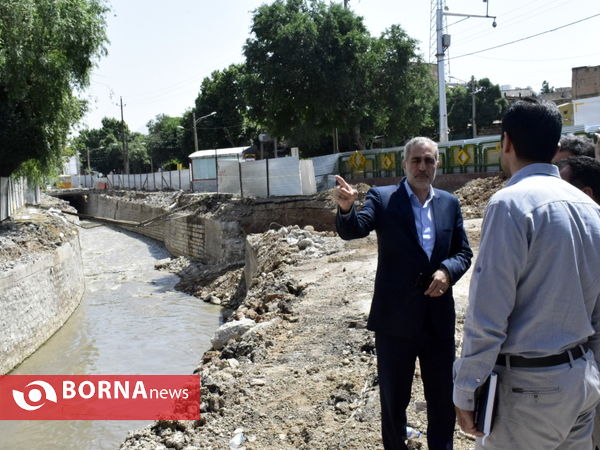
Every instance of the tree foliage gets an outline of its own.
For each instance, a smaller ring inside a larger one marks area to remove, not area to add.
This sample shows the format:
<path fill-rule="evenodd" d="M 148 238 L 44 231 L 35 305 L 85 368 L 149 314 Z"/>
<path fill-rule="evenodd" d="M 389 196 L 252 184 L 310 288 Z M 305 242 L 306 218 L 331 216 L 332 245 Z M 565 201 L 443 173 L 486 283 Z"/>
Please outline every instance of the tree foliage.
<path fill-rule="evenodd" d="M 447 91 L 448 117 L 448 123 L 452 139 L 462 139 L 472 137 L 472 116 L 473 94 L 475 99 L 476 121 L 476 126 L 479 131 L 488 127 L 492 126 L 493 122 L 501 118 L 508 105 L 506 100 L 502 97 L 499 85 L 493 84 L 487 77 L 476 81 L 473 77 L 466 85 L 449 87 Z"/>
<path fill-rule="evenodd" d="M 542 83 L 542 87 L 540 93 L 542 94 L 546 94 L 555 92 L 555 88 L 550 86 L 548 81 L 544 80 Z"/>
<path fill-rule="evenodd" d="M 70 128 L 82 115 L 85 105 L 76 96 L 76 90 L 88 86 L 90 73 L 95 58 L 104 54 L 106 40 L 104 15 L 108 8 L 99 0 L 1 0 L 0 5 L 0 161 L 0 176 L 8 176 L 28 160 L 43 172 L 58 163 Z"/>
<path fill-rule="evenodd" d="M 361 18 L 337 3 L 327 4 L 321 1 L 293 0 L 278 0 L 270 4 L 259 7 L 254 13 L 251 37 L 246 42 L 244 50 L 248 72 L 247 91 L 250 116 L 260 125 L 274 135 L 287 138 L 292 144 L 302 148 L 321 145 L 324 135 L 331 135 L 335 128 L 352 137 L 348 141 L 350 148 L 364 148 L 368 139 L 376 134 L 386 134 L 393 143 L 415 134 L 427 122 L 432 100 L 433 86 L 428 70 L 416 54 L 416 42 L 408 37 L 400 27 L 394 26 L 379 38 L 371 37 Z"/>
<path fill-rule="evenodd" d="M 182 136 L 183 136 L 182 121 L 181 117 L 172 117 L 161 114 L 148 123 L 147 150 L 148 156 L 152 158 L 153 166 L 160 167 L 164 163 L 175 159 L 180 162 L 187 162 L 189 151 L 184 150 Z"/>
<path fill-rule="evenodd" d="M 432 75 L 431 66 L 423 62 L 417 55 L 417 41 L 409 37 L 400 26 L 394 25 L 377 39 L 373 48 L 373 61 L 370 72 L 372 79 L 368 85 L 375 95 L 370 106 L 370 115 L 374 117 L 373 132 L 380 135 L 385 135 L 387 143 L 396 144 L 403 143 L 415 135 L 422 134 L 424 130 L 432 126 L 431 109 L 436 97 L 435 81 Z"/>
<path fill-rule="evenodd" d="M 246 73 L 244 65 L 232 65 L 221 71 L 216 71 L 202 81 L 200 93 L 195 102 L 196 119 L 216 111 L 216 115 L 198 123 L 197 127 L 199 144 L 200 148 L 219 148 L 251 145 L 252 138 L 256 133 L 256 128 L 248 117 L 245 90 L 245 81 Z"/>
<path fill-rule="evenodd" d="M 87 171 L 88 165 L 92 171 L 97 171 L 106 174 L 112 171 L 115 173 L 122 171 L 124 163 L 124 157 L 122 141 L 123 126 L 120 120 L 113 118 L 104 118 L 102 121 L 102 128 L 98 129 L 87 129 L 81 130 L 80 134 L 72 141 L 72 146 L 78 151 L 83 170 Z M 126 123 L 125 130 L 127 136 L 130 136 Z M 130 154 L 130 166 L 133 162 Z"/>

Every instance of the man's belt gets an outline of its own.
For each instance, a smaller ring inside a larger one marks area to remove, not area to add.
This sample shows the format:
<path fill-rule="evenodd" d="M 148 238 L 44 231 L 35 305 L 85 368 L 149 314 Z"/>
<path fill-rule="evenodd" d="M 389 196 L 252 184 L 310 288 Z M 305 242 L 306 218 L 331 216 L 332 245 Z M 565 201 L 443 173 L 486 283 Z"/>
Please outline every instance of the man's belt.
<path fill-rule="evenodd" d="M 547 367 L 568 363 L 581 357 L 585 354 L 586 348 L 582 345 L 578 345 L 560 354 L 543 357 L 534 358 L 530 358 L 514 355 L 500 354 L 497 359 L 496 363 L 497 365 L 524 368 Z"/>

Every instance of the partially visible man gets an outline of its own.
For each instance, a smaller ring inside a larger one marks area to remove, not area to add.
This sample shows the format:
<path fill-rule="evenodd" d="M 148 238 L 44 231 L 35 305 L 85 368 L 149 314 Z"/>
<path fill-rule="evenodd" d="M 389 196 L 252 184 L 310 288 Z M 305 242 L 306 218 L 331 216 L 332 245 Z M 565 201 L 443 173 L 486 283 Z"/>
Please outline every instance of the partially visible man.
<path fill-rule="evenodd" d="M 368 328 L 375 332 L 382 419 L 382 435 L 384 447 L 391 450 L 406 449 L 406 409 L 409 405 L 416 359 L 419 359 L 427 407 L 427 441 L 429 450 L 452 450 L 455 414 L 452 402 L 452 366 L 455 356 L 455 312 L 451 286 L 457 282 L 470 266 L 472 252 L 468 244 L 458 199 L 449 193 L 432 187 L 439 161 L 437 144 L 429 138 L 417 137 L 405 144 L 403 166 L 406 176 L 399 185 L 375 187 L 368 192 L 364 206 L 358 213 L 353 206 L 357 192 L 340 177 L 336 177 L 340 186 L 335 195 L 339 208 L 336 224 L 339 235 L 344 239 L 353 239 L 367 236 L 373 230 L 377 231 L 378 249 L 378 263 Z"/>
<path fill-rule="evenodd" d="M 584 156 L 579 157 L 571 157 L 558 161 L 557 165 L 559 168 L 561 178 L 580 189 L 589 196 L 598 204 L 600 204 L 600 161 Z M 597 407 L 594 421 L 593 440 L 593 448 L 596 450 L 600 449 L 600 407 Z"/>
<path fill-rule="evenodd" d="M 586 156 L 594 158 L 595 151 L 593 143 L 587 138 L 582 136 L 568 135 L 564 135 L 560 138 L 559 147 L 552 159 L 552 163 L 555 163 L 562 159 L 574 156 Z"/>
<path fill-rule="evenodd" d="M 571 157 L 558 161 L 557 165 L 559 169 L 561 178 L 580 189 L 589 196 L 597 203 L 600 204 L 600 162 L 592 158 L 584 156 L 578 157 Z"/>
<path fill-rule="evenodd" d="M 551 164 L 561 133 L 561 115 L 554 104 L 528 100 L 516 102 L 509 108 L 502 122 L 501 162 L 503 168 L 511 177 L 507 186 L 492 197 L 485 211 L 479 256 L 472 276 L 461 358 L 455 362 L 454 402 L 457 407 L 458 421 L 464 432 L 478 435 L 477 447 L 488 449 L 590 449 L 594 410 L 600 398 L 600 381 L 594 353 L 600 357 L 600 244 L 600 207 L 581 191 L 560 179 L 558 168 Z M 498 411 L 491 434 L 483 441 L 473 425 L 474 391 L 486 381 L 492 370 L 498 373 Z"/>

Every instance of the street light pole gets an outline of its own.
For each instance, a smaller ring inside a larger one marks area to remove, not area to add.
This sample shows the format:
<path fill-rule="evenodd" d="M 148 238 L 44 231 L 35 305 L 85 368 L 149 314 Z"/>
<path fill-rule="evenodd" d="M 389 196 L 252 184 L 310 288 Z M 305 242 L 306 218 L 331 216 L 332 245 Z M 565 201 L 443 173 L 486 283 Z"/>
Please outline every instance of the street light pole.
<path fill-rule="evenodd" d="M 449 44 L 450 36 L 443 33 L 443 10 L 444 0 L 439 0 L 436 12 L 437 51 L 436 53 L 438 74 L 439 117 L 439 139 L 440 143 L 444 143 L 448 142 L 448 130 L 447 111 L 445 85 L 445 71 L 444 67 L 445 55 L 445 51 Z"/>
<path fill-rule="evenodd" d="M 214 111 L 206 115 L 202 116 L 197 119 L 196 120 L 195 111 L 193 111 L 193 129 L 194 145 L 194 149 L 196 152 L 199 150 L 198 145 L 197 130 L 196 125 L 201 121 L 206 118 L 216 115 L 216 112 Z"/>
<path fill-rule="evenodd" d="M 193 131 L 194 147 L 194 151 L 197 152 L 198 150 L 198 141 L 197 136 L 196 121 L 195 112 L 193 112 Z"/>
<path fill-rule="evenodd" d="M 196 120 L 195 111 L 193 111 L 193 126 L 194 148 L 196 153 L 199 150 L 198 145 L 197 130 L 196 125 L 201 121 L 206 118 L 216 115 L 216 110 L 206 115 L 202 116 L 197 119 Z M 216 147 L 215 150 L 215 170 L 216 190 L 218 194 L 218 157 Z"/>

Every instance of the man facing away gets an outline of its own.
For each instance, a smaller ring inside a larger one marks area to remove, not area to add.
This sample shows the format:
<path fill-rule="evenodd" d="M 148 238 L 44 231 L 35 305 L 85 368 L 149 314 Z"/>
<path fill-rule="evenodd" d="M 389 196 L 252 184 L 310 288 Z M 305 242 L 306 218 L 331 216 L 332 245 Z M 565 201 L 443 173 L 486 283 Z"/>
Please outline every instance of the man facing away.
<path fill-rule="evenodd" d="M 433 450 L 452 449 L 455 414 L 452 402 L 452 365 L 455 353 L 454 337 L 455 321 L 454 301 L 451 287 L 468 269 L 472 255 L 463 226 L 463 221 L 458 200 L 452 194 L 432 188 L 439 159 L 437 144 L 428 138 L 418 137 L 406 143 L 403 164 L 406 176 L 398 185 L 371 188 L 368 192 L 364 206 L 358 213 L 353 206 L 357 192 L 340 177 L 336 177 L 340 185 L 334 194 L 339 207 L 336 224 L 339 235 L 345 240 L 364 237 L 373 230 L 377 231 L 378 249 L 378 264 L 368 326 L 370 330 L 375 331 L 382 416 L 382 436 L 385 449 L 406 449 L 406 409 L 409 405 L 416 358 L 419 358 L 427 406 L 428 426 L 427 431 L 428 449 Z"/>
<path fill-rule="evenodd" d="M 478 435 L 473 424 L 474 392 L 494 370 L 498 375 L 498 407 L 491 434 L 483 441 L 478 437 L 477 447 L 488 449 L 590 449 L 594 409 L 600 398 L 600 383 L 594 353 L 600 357 L 600 276 L 600 208 L 584 193 L 559 178 L 558 168 L 551 164 L 561 134 L 561 116 L 555 105 L 526 100 L 512 104 L 502 121 L 501 166 L 511 177 L 507 186 L 492 197 L 485 211 L 479 255 L 472 276 L 461 358 L 455 362 L 454 398 L 460 426 L 465 432 Z"/>

